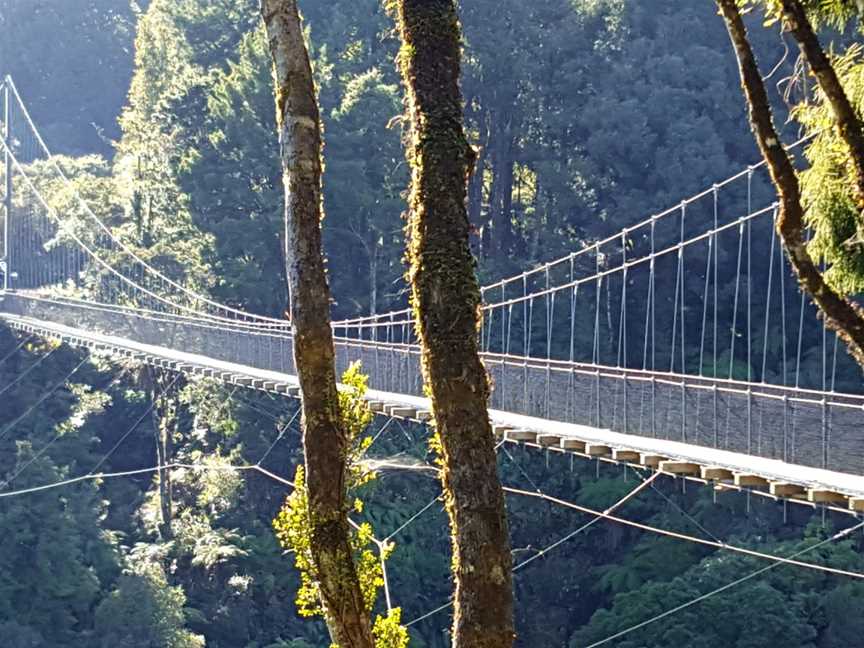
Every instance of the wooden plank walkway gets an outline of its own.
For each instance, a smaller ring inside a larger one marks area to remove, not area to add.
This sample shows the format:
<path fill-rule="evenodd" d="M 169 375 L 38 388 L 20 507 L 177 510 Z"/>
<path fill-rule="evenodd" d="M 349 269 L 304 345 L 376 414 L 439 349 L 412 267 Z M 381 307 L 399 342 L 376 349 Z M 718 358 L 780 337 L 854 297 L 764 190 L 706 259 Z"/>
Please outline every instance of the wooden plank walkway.
<path fill-rule="evenodd" d="M 490 418 L 497 437 L 506 442 L 520 443 L 546 450 L 572 453 L 583 457 L 644 467 L 730 489 L 753 489 L 767 496 L 864 513 L 864 477 L 668 440 L 650 438 L 490 409 Z M 50 322 L 0 313 L 0 318 L 12 328 L 63 341 L 71 345 L 89 348 L 95 353 L 122 359 L 128 359 L 248 388 L 299 397 L 297 376 L 227 362 L 163 347 L 148 345 L 104 334 L 95 333 Z M 371 390 L 366 395 L 374 412 L 426 424 L 431 422 L 431 405 L 428 398 Z"/>

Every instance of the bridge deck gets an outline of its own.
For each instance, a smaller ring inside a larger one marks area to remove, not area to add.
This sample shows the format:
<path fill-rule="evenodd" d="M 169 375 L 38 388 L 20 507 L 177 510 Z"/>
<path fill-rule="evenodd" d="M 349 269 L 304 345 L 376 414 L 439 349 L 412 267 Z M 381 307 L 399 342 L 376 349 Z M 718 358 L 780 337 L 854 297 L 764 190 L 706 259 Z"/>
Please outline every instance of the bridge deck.
<path fill-rule="evenodd" d="M 816 503 L 837 504 L 859 510 L 864 506 L 864 477 L 845 473 L 787 463 L 777 460 L 662 439 L 650 438 L 492 409 L 490 419 L 503 438 L 585 455 L 651 466 L 672 474 L 701 477 L 707 480 L 721 480 L 743 487 L 770 487 L 775 495 L 806 499 Z M 264 389 L 285 394 L 295 393 L 298 382 L 296 375 L 271 371 L 126 339 L 32 318 L 0 313 L 0 318 L 13 328 L 64 341 L 74 346 L 87 347 L 153 364 L 160 364 L 187 373 L 211 376 L 216 379 L 256 389 Z M 389 412 L 409 418 L 424 418 L 417 412 L 428 412 L 432 406 L 427 398 L 369 389 L 367 400 L 377 402 L 379 411 L 385 411 L 381 404 L 387 404 Z"/>

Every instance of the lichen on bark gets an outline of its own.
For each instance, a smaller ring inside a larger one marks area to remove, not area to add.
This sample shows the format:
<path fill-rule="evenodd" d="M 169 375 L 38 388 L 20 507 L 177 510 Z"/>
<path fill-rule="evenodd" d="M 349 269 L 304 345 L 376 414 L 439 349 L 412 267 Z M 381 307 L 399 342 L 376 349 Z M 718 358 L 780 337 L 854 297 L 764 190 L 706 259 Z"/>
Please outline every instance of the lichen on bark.
<path fill-rule="evenodd" d="M 406 91 L 406 108 L 410 122 L 406 154 L 412 169 L 407 234 L 408 277 L 412 290 L 412 302 L 422 347 L 422 367 L 440 438 L 442 478 L 453 541 L 453 567 L 455 583 L 453 647 L 502 648 L 511 647 L 514 639 L 510 544 L 503 493 L 497 471 L 496 453 L 487 407 L 489 382 L 478 353 L 477 332 L 480 321 L 480 292 L 469 244 L 469 222 L 465 203 L 467 186 L 476 156 L 465 135 L 462 119 L 462 99 L 458 84 L 460 71 L 460 29 L 455 4 L 452 0 L 398 0 L 394 6 L 402 44 L 398 60 Z"/>
<path fill-rule="evenodd" d="M 302 395 L 302 425 L 305 461 L 305 484 L 310 526 L 310 551 L 314 565 L 323 609 L 332 640 L 342 648 L 373 648 L 372 630 L 353 559 L 346 505 L 346 459 L 349 440 L 340 416 L 335 377 L 335 357 L 329 312 L 330 296 L 323 260 L 320 224 L 322 217 L 321 200 L 322 150 L 321 123 L 312 73 L 296 0 L 261 0 L 261 12 L 273 61 L 275 98 L 285 193 L 285 240 L 291 303 L 295 358 Z"/>

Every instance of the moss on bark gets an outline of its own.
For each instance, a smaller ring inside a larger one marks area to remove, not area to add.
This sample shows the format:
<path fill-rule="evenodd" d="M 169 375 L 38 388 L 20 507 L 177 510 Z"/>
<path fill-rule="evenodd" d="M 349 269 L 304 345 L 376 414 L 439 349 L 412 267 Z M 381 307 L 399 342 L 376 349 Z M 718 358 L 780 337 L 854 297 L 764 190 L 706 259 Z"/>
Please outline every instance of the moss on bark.
<path fill-rule="evenodd" d="M 320 224 L 322 217 L 321 203 L 322 145 L 320 117 L 309 58 L 305 45 L 296 0 L 261 0 L 261 11 L 273 60 L 275 96 L 285 191 L 285 237 L 294 339 L 294 351 L 302 395 L 302 423 L 306 470 L 306 487 L 311 527 L 311 551 L 318 577 L 325 618 L 333 641 L 342 648 L 373 648 L 373 641 L 369 613 L 364 602 L 351 550 L 346 501 L 346 462 L 349 439 L 340 416 L 335 375 L 335 358 L 329 312 L 330 294 L 323 260 Z"/>
<path fill-rule="evenodd" d="M 494 441 L 487 409 L 489 383 L 476 346 L 480 316 L 480 293 L 469 243 L 469 223 L 465 204 L 468 180 L 476 157 L 466 138 L 462 120 L 462 99 L 458 84 L 460 69 L 460 28 L 453 0 L 400 0 L 395 4 L 402 45 L 398 62 L 407 91 L 407 108 L 411 123 L 408 157 L 412 170 L 407 231 L 409 272 L 414 310 L 422 346 L 422 365 L 440 437 L 446 506 L 452 528 L 455 587 L 453 643 L 454 647 L 501 648 L 512 646 L 514 637 L 510 546 L 503 491 L 498 477 Z"/>

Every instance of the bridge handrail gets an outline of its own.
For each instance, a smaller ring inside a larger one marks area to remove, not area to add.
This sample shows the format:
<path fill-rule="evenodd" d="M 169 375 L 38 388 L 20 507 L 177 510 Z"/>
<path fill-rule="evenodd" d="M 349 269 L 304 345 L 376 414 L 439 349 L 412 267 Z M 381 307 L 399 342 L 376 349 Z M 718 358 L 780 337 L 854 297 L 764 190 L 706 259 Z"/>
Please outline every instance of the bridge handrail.
<path fill-rule="evenodd" d="M 637 380 L 644 382 L 654 381 L 672 386 L 686 386 L 709 391 L 715 389 L 720 392 L 740 394 L 750 394 L 756 397 L 812 404 L 823 404 L 854 409 L 864 409 L 864 394 L 819 390 L 792 386 L 682 373 L 670 371 L 621 367 L 561 359 L 490 352 L 481 352 L 481 357 L 488 362 L 488 368 L 505 364 L 511 367 L 550 370 L 562 373 L 574 372 L 584 375 Z M 348 347 L 397 351 L 417 356 L 421 354 L 420 345 L 410 343 L 393 343 L 337 337 L 335 341 Z M 828 396 L 844 400 L 826 400 Z"/>
<path fill-rule="evenodd" d="M 776 210 L 779 204 L 775 202 L 770 205 L 717 227 L 646 255 L 626 261 L 614 267 L 571 281 L 506 300 L 483 304 L 481 309 L 485 312 L 525 302 L 530 301 L 589 283 L 599 281 L 608 276 L 625 271 L 655 259 L 681 250 L 727 230 L 742 226 L 748 222 Z M 401 316 L 412 313 L 408 309 L 362 318 L 333 322 L 334 328 L 356 329 L 379 328 L 402 325 L 414 325 L 414 319 L 388 320 L 384 319 L 397 315 Z"/>
<path fill-rule="evenodd" d="M 85 212 L 109 237 L 119 248 L 152 274 L 192 298 L 215 308 L 239 317 L 248 318 L 265 323 L 280 323 L 284 320 L 249 313 L 212 300 L 176 282 L 148 264 L 112 232 L 90 208 L 88 203 L 83 199 L 60 166 L 55 157 L 47 146 L 36 127 L 25 105 L 11 76 L 7 75 L 5 79 L 8 88 L 12 91 L 23 114 L 32 132 L 43 151 L 62 179 L 66 183 Z"/>
<path fill-rule="evenodd" d="M 138 317 L 152 321 L 165 323 L 186 324 L 210 330 L 239 332 L 245 334 L 264 336 L 292 338 L 293 334 L 289 322 L 285 322 L 282 328 L 265 329 L 255 324 L 238 320 L 225 320 L 217 325 L 214 321 L 186 315 L 167 313 L 144 308 L 121 305 L 90 302 L 71 296 L 43 295 L 22 291 L 10 290 L 5 294 L 21 299 L 63 306 L 69 305 L 78 309 L 116 314 L 126 316 Z"/>
<path fill-rule="evenodd" d="M 65 232 L 95 261 L 106 270 L 134 289 L 152 298 L 169 306 L 192 313 L 200 318 L 225 323 L 235 324 L 238 320 L 200 312 L 188 306 L 177 303 L 153 292 L 127 277 L 101 258 L 70 229 Z M 38 191 L 30 178 L 24 171 L 19 161 L 4 140 L 0 137 L 0 145 L 4 151 L 8 153 L 14 167 L 24 179 L 38 201 L 42 206 L 58 223 L 63 223 L 56 212 Z M 279 329 L 285 326 L 285 320 L 270 319 L 264 323 L 260 322 L 256 325 Z M 243 311 L 235 311 L 241 314 L 246 317 Z"/>
<path fill-rule="evenodd" d="M 580 249 L 521 273 L 507 277 L 481 287 L 481 295 L 491 290 L 500 289 L 511 283 L 524 280 L 531 276 L 551 269 L 563 263 L 570 263 L 582 255 L 590 254 L 599 248 L 614 242 L 634 232 L 673 214 L 679 213 L 682 208 L 716 192 L 723 187 L 745 177 L 750 176 L 757 170 L 765 166 L 764 160 L 762 160 L 693 195 L 666 209 L 642 220 L 634 225 L 628 226 L 605 238 L 585 245 Z M 335 321 L 334 326 L 342 326 L 371 321 L 392 315 L 404 315 L 412 310 L 403 308 L 390 312 Z M 785 146 L 786 151 L 792 150 L 813 139 L 820 133 L 816 131 L 808 134 Z"/>

